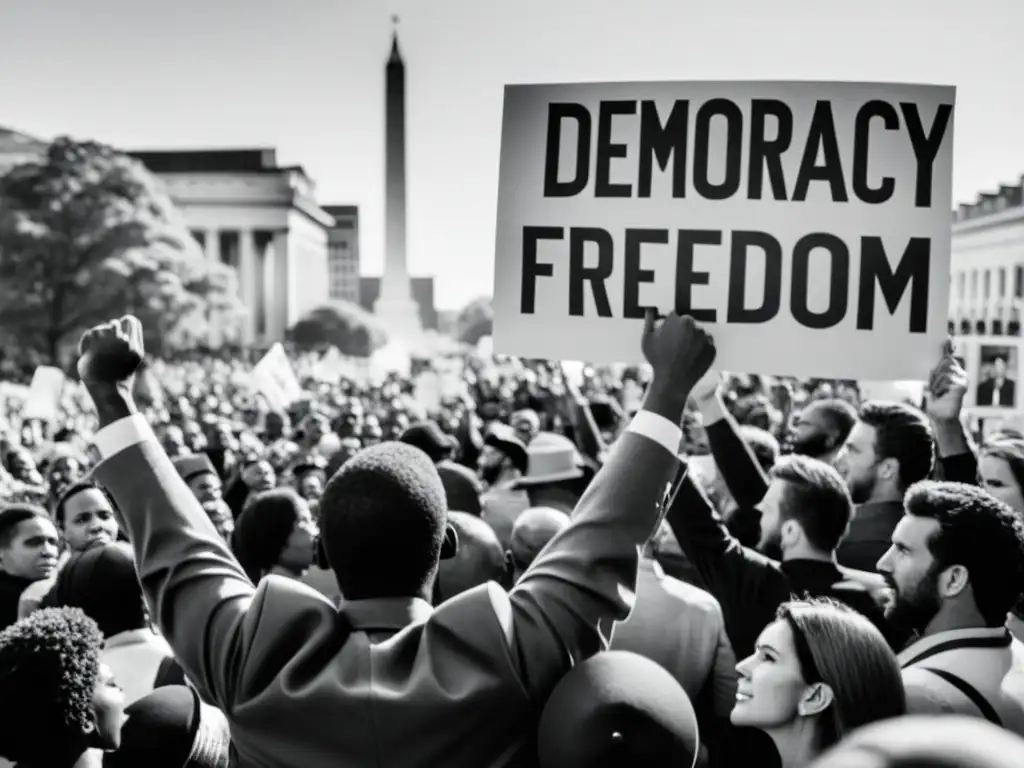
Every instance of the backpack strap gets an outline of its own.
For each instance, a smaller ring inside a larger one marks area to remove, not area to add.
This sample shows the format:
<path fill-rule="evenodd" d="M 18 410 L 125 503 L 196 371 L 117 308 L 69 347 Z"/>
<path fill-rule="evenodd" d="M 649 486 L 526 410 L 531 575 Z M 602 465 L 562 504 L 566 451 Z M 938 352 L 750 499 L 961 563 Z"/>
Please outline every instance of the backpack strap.
<path fill-rule="evenodd" d="M 985 719 L 1002 728 L 1003 726 L 1001 719 L 990 703 L 976 688 L 960 677 L 946 670 L 927 667 L 915 667 L 928 671 L 944 680 L 956 688 L 977 707 Z"/>

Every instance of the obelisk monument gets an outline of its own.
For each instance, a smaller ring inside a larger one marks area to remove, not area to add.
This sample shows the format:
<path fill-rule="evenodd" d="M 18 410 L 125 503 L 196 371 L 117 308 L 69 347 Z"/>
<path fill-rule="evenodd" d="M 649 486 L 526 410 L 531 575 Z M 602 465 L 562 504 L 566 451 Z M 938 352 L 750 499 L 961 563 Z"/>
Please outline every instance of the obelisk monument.
<path fill-rule="evenodd" d="M 386 66 L 385 139 L 385 188 L 386 200 L 385 265 L 379 295 L 374 306 L 374 313 L 381 321 L 393 341 L 412 345 L 423 335 L 418 305 L 413 297 L 406 255 L 406 212 L 405 71 L 399 48 L 397 34 L 397 17 L 391 17 L 394 24 L 391 52 Z"/>

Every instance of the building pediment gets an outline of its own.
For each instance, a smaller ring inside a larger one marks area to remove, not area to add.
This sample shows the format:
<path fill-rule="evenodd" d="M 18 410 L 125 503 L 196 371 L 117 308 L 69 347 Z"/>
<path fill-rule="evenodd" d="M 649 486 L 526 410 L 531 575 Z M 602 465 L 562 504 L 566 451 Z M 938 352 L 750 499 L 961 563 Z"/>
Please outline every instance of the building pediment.
<path fill-rule="evenodd" d="M 48 146 L 48 142 L 36 137 L 1 126 L 0 127 L 0 154 L 15 153 L 26 153 L 43 150 Z"/>

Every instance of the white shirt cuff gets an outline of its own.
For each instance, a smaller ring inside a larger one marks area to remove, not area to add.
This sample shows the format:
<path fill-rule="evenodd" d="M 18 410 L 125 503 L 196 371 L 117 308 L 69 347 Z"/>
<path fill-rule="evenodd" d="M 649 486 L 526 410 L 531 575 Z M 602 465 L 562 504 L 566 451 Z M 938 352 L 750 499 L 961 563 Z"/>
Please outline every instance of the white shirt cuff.
<path fill-rule="evenodd" d="M 627 431 L 641 435 L 661 445 L 674 456 L 678 456 L 679 448 L 683 435 L 681 428 L 662 416 L 651 411 L 639 410 L 632 419 Z"/>
<path fill-rule="evenodd" d="M 155 436 L 144 416 L 137 414 L 119 420 L 105 427 L 95 434 L 93 441 L 102 459 L 106 459 L 136 444 L 149 440 L 155 440 Z"/>

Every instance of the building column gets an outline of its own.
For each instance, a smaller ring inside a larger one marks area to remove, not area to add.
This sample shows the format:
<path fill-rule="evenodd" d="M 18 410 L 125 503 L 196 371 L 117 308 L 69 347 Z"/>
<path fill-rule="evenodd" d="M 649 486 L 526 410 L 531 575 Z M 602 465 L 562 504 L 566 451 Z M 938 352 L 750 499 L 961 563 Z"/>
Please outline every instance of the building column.
<path fill-rule="evenodd" d="M 255 312 L 259 309 L 256 305 L 256 282 L 259 278 L 256 267 L 257 263 L 255 249 L 255 237 L 252 229 L 240 229 L 239 234 L 239 276 L 241 300 L 249 312 L 242 329 L 242 343 L 247 346 L 252 345 L 255 340 L 256 319 Z"/>
<path fill-rule="evenodd" d="M 271 283 L 274 296 L 274 310 L 269 323 L 275 340 L 283 340 L 288 329 L 292 322 L 291 314 L 294 310 L 294 286 L 292 278 L 291 261 L 291 254 L 289 250 L 289 234 L 287 230 L 280 230 L 274 233 L 272 244 L 273 254 L 273 278 Z"/>
<path fill-rule="evenodd" d="M 212 348 L 218 348 L 224 344 L 224 317 L 214 308 L 209 308 L 207 312 L 208 332 L 206 342 Z M 204 252 L 207 260 L 216 264 L 221 264 L 220 231 L 214 228 L 209 228 L 203 231 L 203 242 Z"/>
<path fill-rule="evenodd" d="M 204 231 L 204 248 L 207 260 L 217 263 L 221 263 L 220 235 L 220 230 L 210 228 Z"/>
<path fill-rule="evenodd" d="M 273 321 L 277 301 L 274 286 L 275 255 L 273 231 L 261 231 L 260 236 L 257 241 L 258 255 L 258 278 L 261 282 L 263 320 L 261 341 L 268 342 L 277 341 Z"/>

